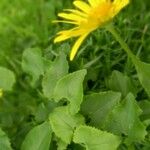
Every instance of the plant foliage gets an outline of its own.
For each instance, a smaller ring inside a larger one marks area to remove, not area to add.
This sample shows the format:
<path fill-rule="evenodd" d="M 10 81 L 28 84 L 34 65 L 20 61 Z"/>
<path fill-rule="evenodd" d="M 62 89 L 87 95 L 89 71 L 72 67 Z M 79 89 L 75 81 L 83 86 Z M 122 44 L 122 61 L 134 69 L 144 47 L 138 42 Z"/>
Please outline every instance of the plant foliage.
<path fill-rule="evenodd" d="M 93 32 L 87 39 L 81 47 L 77 55 L 73 61 L 69 61 L 68 55 L 70 51 L 70 47 L 74 43 L 73 39 L 57 44 L 53 43 L 55 33 L 64 28 L 69 28 L 69 26 L 64 26 L 60 23 L 50 23 L 57 18 L 56 14 L 64 8 L 72 8 L 72 1 L 60 0 L 1 0 L 0 3 L 0 150 L 150 150 L 150 43 L 150 29 L 149 25 L 150 17 L 150 11 L 149 13 L 150 4 L 148 0 L 140 1 L 132 0 L 128 6 L 114 19 L 113 23 L 124 40 L 132 50 L 134 57 L 124 52 L 118 43 L 106 29 L 99 29 Z"/>

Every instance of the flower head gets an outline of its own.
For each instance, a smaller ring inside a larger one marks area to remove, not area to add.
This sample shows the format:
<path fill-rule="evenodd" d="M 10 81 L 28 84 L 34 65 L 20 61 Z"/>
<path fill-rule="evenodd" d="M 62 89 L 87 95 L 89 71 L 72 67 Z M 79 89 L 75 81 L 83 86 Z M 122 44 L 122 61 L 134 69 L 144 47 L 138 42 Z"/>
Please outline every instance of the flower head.
<path fill-rule="evenodd" d="M 58 42 L 63 41 L 70 38 L 74 37 L 78 37 L 78 38 L 72 48 L 70 55 L 70 60 L 73 60 L 74 56 L 76 55 L 77 51 L 79 48 L 84 39 L 88 36 L 89 33 L 102 26 L 109 21 L 124 7 L 129 3 L 129 0 L 88 0 L 88 2 L 84 2 L 83 0 L 75 0 L 73 3 L 77 9 L 66 9 L 65 12 L 59 13 L 58 16 L 64 20 L 58 20 L 54 22 L 62 22 L 71 24 L 75 25 L 75 27 L 71 29 L 67 30 L 64 30 L 57 33 L 57 37 L 54 40 L 54 42 Z"/>

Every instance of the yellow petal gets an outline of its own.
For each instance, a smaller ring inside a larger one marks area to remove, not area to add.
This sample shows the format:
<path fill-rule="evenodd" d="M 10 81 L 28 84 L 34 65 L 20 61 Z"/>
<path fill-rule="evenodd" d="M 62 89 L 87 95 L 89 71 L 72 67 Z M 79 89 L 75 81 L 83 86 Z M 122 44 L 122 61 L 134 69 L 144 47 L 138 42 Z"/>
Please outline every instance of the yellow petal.
<path fill-rule="evenodd" d="M 91 9 L 90 5 L 89 5 L 86 3 L 80 0 L 75 0 L 73 3 L 76 7 L 86 13 L 90 13 L 89 12 Z"/>
<path fill-rule="evenodd" d="M 64 31 L 65 32 L 61 34 L 57 34 L 59 35 L 55 37 L 57 38 L 54 39 L 54 43 L 60 42 L 65 40 L 71 37 L 69 33 L 68 34 L 66 30 L 66 32 Z M 63 32 L 63 31 L 62 30 L 62 32 Z"/>
<path fill-rule="evenodd" d="M 106 2 L 106 0 L 88 0 L 89 4 L 93 7 L 95 7 L 101 3 L 104 2 Z"/>
<path fill-rule="evenodd" d="M 89 16 L 85 13 L 81 11 L 72 9 L 66 9 L 63 11 L 74 13 L 72 14 L 78 15 L 82 17 L 86 17 L 85 18 Z"/>
<path fill-rule="evenodd" d="M 115 15 L 124 7 L 128 4 L 129 4 L 130 1 L 128 0 L 114 0 L 113 4 L 115 5 L 115 10 L 113 11 L 115 11 L 114 15 Z"/>
<path fill-rule="evenodd" d="M 60 20 L 55 20 L 51 22 L 54 23 L 65 23 L 78 25 L 80 24 L 77 22 L 72 21 Z"/>
<path fill-rule="evenodd" d="M 86 37 L 87 37 L 88 33 L 85 34 L 79 37 L 73 46 L 70 54 L 70 60 L 72 61 L 74 58 L 81 44 Z"/>
<path fill-rule="evenodd" d="M 57 36 L 54 40 L 54 43 L 60 42 L 65 40 L 71 37 L 69 36 L 64 34 L 62 35 Z"/>
<path fill-rule="evenodd" d="M 84 20 L 84 18 L 78 15 L 72 14 L 74 13 L 68 13 L 70 14 L 66 13 L 59 13 L 58 16 L 65 19 L 70 20 L 77 22 L 81 22 L 79 21 Z"/>
<path fill-rule="evenodd" d="M 69 30 L 63 30 L 57 33 L 57 37 L 54 39 L 54 43 L 60 42 L 72 37 L 80 36 L 81 34 L 80 30 L 76 27 L 74 28 L 73 28 Z"/>

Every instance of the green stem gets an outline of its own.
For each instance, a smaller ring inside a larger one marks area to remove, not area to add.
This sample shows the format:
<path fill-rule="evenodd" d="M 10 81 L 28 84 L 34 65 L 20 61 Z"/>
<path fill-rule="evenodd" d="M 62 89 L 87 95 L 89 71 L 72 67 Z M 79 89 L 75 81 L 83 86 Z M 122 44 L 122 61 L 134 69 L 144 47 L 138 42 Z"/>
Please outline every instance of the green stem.
<path fill-rule="evenodd" d="M 123 40 L 119 34 L 114 28 L 112 24 L 108 24 L 110 25 L 106 26 L 106 28 L 115 38 L 120 44 L 121 46 L 132 60 L 134 64 L 135 63 L 137 62 L 137 58 L 136 57 L 132 52 L 128 46 Z"/>

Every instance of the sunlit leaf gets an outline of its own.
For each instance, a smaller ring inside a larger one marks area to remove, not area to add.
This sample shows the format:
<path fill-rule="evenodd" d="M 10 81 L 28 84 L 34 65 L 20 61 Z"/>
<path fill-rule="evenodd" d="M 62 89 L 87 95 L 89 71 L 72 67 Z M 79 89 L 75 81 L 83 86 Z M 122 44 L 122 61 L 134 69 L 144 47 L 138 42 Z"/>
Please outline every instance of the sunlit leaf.
<path fill-rule="evenodd" d="M 47 118 L 48 120 L 49 114 L 50 113 L 51 113 L 57 105 L 54 101 L 48 101 L 45 103 L 40 103 L 37 108 L 36 110 L 35 117 L 36 122 L 40 122 L 38 123 L 45 121 Z"/>
<path fill-rule="evenodd" d="M 50 114 L 50 118 L 49 118 L 52 129 L 56 135 L 58 137 L 64 142 L 68 144 L 70 144 L 71 141 L 73 136 L 74 129 L 81 124 L 84 124 L 84 119 L 81 114 L 72 115 L 69 113 L 68 108 L 64 106 L 65 107 L 59 107 L 54 110 L 53 113 Z"/>
<path fill-rule="evenodd" d="M 116 92 L 108 91 L 109 92 L 104 92 L 96 93 L 89 95 L 85 96 L 85 99 L 82 104 L 81 110 L 85 116 L 89 115 L 88 116 L 91 120 L 91 124 L 98 127 L 102 127 L 103 124 L 105 120 L 108 116 L 109 114 L 113 109 L 119 102 L 121 97 L 121 94 Z"/>
<path fill-rule="evenodd" d="M 139 102 L 139 105 L 142 110 L 141 119 L 144 120 L 150 119 L 150 101 L 146 100 L 143 100 Z"/>
<path fill-rule="evenodd" d="M 124 134 L 127 138 L 127 140 L 130 144 L 130 142 L 144 140 L 146 133 L 145 127 L 141 121 L 140 122 L 139 116 L 142 112 L 137 103 L 134 97 L 130 92 L 125 99 L 113 110 L 112 111 L 109 116 L 105 124 L 106 129 L 116 134 L 120 134 L 118 135 Z"/>
<path fill-rule="evenodd" d="M 5 133 L 4 134 L 4 130 L 3 132 L 1 128 L 0 129 L 0 149 L 3 150 L 12 150 L 11 145 L 9 139 Z"/>
<path fill-rule="evenodd" d="M 138 77 L 143 87 L 149 96 L 150 96 L 150 64 L 142 62 L 141 61 L 137 59 L 138 60 L 134 61 L 135 66 L 137 71 Z"/>
<path fill-rule="evenodd" d="M 52 131 L 48 122 L 44 122 L 43 124 L 36 126 L 26 135 L 25 140 L 24 140 L 22 145 L 21 150 L 49 150 L 50 143 L 51 141 Z"/>
<path fill-rule="evenodd" d="M 54 90 L 55 87 L 58 80 L 62 77 L 68 73 L 68 63 L 66 59 L 66 57 L 62 52 L 61 55 L 57 57 L 53 63 L 52 63 L 50 68 L 48 69 L 47 70 L 45 74 L 42 82 L 43 92 L 46 97 L 50 99 L 51 98 L 52 98 Z"/>
<path fill-rule="evenodd" d="M 44 61 L 43 61 L 41 49 L 37 48 L 30 48 L 26 49 L 23 53 L 22 60 L 22 67 L 23 71 L 29 74 L 32 78 L 32 84 L 33 84 L 39 79 L 40 75 L 43 75 L 44 73 Z"/>
<path fill-rule="evenodd" d="M 15 77 L 14 73 L 6 68 L 2 67 L 0 67 L 0 89 L 5 90 L 12 90 L 13 85 L 15 82 Z"/>
<path fill-rule="evenodd" d="M 70 102 L 69 105 L 69 110 L 71 114 L 74 114 L 78 112 L 80 108 L 80 105 L 83 99 L 83 81 L 86 74 L 86 70 L 80 70 L 75 72 L 74 72 L 67 75 L 62 78 L 57 82 L 56 87 L 54 91 L 54 97 L 55 101 L 59 101 L 63 98 L 68 98 L 66 99 Z"/>
<path fill-rule="evenodd" d="M 107 131 L 102 131 L 92 127 L 88 126 L 80 126 L 75 130 L 74 135 L 73 141 L 76 143 L 78 143 L 84 146 L 85 146 L 86 150 L 116 150 L 119 145 L 121 141 L 121 140 L 118 136 L 114 135 L 111 133 L 105 132 Z"/>
<path fill-rule="evenodd" d="M 57 142 L 57 150 L 66 150 L 68 145 L 68 144 L 63 141 L 60 139 L 58 139 Z"/>
<path fill-rule="evenodd" d="M 121 92 L 123 97 L 124 97 L 130 92 L 132 92 L 135 96 L 136 94 L 136 90 L 135 86 L 129 77 L 120 72 L 115 70 L 116 71 L 113 71 L 111 76 L 108 82 L 108 85 L 110 89 L 114 91 Z"/>

